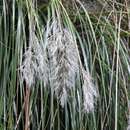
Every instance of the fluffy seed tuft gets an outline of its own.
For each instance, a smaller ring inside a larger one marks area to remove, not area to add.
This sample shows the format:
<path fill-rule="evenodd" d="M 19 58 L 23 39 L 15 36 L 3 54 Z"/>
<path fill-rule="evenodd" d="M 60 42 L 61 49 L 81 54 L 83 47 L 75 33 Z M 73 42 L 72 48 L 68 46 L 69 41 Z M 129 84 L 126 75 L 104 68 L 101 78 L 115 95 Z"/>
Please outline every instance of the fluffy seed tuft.
<path fill-rule="evenodd" d="M 83 71 L 83 83 L 84 81 L 83 86 L 83 90 L 84 104 L 84 110 L 88 113 L 94 111 L 95 98 L 99 97 L 98 96 L 96 88 L 92 82 L 92 79 L 89 73 L 84 70 Z"/>
<path fill-rule="evenodd" d="M 54 89 L 55 94 L 58 99 L 60 99 L 61 105 L 64 106 L 64 104 L 66 101 L 71 88 L 74 87 L 75 87 L 75 80 L 76 74 L 78 71 L 79 67 L 77 55 L 74 41 L 72 36 L 70 32 L 66 29 L 62 29 L 61 31 L 57 24 L 57 22 L 56 22 L 51 25 L 50 33 L 49 31 L 48 36 L 50 36 L 46 39 L 48 39 L 48 43 L 47 47 L 49 59 L 50 67 L 50 82 L 52 85 L 52 86 Z"/>

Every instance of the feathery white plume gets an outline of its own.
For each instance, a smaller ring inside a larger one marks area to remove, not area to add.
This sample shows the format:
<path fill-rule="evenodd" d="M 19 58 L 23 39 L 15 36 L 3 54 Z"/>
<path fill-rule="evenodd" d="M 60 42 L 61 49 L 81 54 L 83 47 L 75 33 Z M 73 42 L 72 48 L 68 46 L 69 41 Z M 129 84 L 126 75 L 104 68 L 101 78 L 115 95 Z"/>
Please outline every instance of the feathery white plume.
<path fill-rule="evenodd" d="M 32 43 L 28 45 L 30 46 L 29 47 L 27 51 L 26 49 L 24 56 L 24 60 L 21 68 L 22 77 L 26 82 L 29 87 L 30 87 L 35 83 L 35 79 L 37 78 L 41 80 L 44 80 L 45 85 L 48 81 L 47 75 L 49 74 L 47 74 L 48 68 L 47 70 L 48 66 L 47 68 L 45 53 L 44 55 L 43 50 L 42 43 L 39 42 L 38 39 L 35 34 L 32 34 Z"/>
<path fill-rule="evenodd" d="M 80 71 L 82 72 L 81 75 L 83 78 L 83 84 L 82 89 L 83 87 L 84 108 L 86 112 L 90 112 L 94 110 L 94 107 L 95 99 L 97 96 L 97 92 L 95 87 L 93 83 L 92 84 L 92 79 L 88 71 L 87 72 L 83 69 L 81 61 L 80 61 L 78 49 L 76 45 L 77 44 L 70 31 L 64 28 L 56 21 L 54 21 L 50 26 L 48 25 L 47 27 L 44 44 L 42 43 L 44 42 L 39 42 L 38 38 L 36 37 L 35 33 L 32 34 L 31 38 L 31 43 L 29 44 L 29 48 L 25 53 L 25 57 L 21 69 L 22 74 L 23 78 L 30 87 L 35 83 L 36 78 L 44 82 L 44 86 L 48 86 L 49 82 L 51 84 L 50 85 L 54 91 L 55 95 L 60 101 L 62 108 L 66 104 L 67 100 L 67 99 L 72 88 L 75 87 L 75 81 L 77 74 L 80 75 L 79 72 Z"/>
<path fill-rule="evenodd" d="M 25 54 L 24 53 L 25 58 L 23 63 L 21 67 L 22 79 L 24 79 L 29 87 L 30 87 L 34 84 L 35 80 L 34 76 L 35 78 L 34 74 L 35 76 L 35 68 L 36 66 L 32 59 L 33 57 L 31 50 L 29 50 L 31 49 L 27 50 Z"/>
<path fill-rule="evenodd" d="M 36 69 L 37 71 L 37 65 L 36 60 L 37 56 L 35 56 L 36 50 L 35 46 L 33 45 L 38 44 L 38 40 L 36 36 L 34 34 L 33 40 L 32 38 L 33 43 L 29 44 L 30 45 L 28 49 L 27 51 L 26 49 L 24 56 L 24 60 L 21 66 L 21 69 L 22 77 L 26 82 L 29 87 L 31 87 L 35 82 L 35 76 L 37 72 Z M 38 47 L 37 45 L 36 47 Z"/>
<path fill-rule="evenodd" d="M 77 54 L 75 46 L 75 43 L 71 34 L 67 29 L 64 29 L 60 30 L 60 28 L 57 23 L 58 22 L 54 22 L 51 26 L 51 28 L 48 34 L 48 43 L 47 47 L 50 64 L 50 81 L 52 85 L 53 88 L 54 86 L 54 90 L 55 94 L 60 101 L 62 106 L 64 106 L 64 104 L 66 101 L 71 88 L 74 87 L 75 87 L 75 81 L 76 73 L 78 72 L 79 66 L 78 61 Z"/>
<path fill-rule="evenodd" d="M 88 71 L 87 73 L 85 70 L 82 71 L 83 77 L 83 83 L 84 81 L 83 86 L 83 91 L 84 105 L 84 110 L 88 113 L 94 111 L 95 98 L 98 96 L 96 88 L 92 82 L 92 79 Z"/>

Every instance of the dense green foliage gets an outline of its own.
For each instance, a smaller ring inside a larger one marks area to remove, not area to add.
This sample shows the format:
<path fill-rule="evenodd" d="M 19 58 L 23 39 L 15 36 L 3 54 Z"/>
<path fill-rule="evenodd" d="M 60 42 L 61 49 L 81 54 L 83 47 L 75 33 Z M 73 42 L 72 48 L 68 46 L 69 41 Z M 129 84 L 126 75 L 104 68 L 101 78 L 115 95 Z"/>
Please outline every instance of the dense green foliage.
<path fill-rule="evenodd" d="M 94 84 L 98 87 L 99 95 L 94 112 L 87 114 L 82 109 L 82 102 L 77 101 L 83 97 L 79 97 L 76 91 L 72 92 L 69 100 L 64 109 L 56 99 L 50 89 L 43 87 L 43 83 L 38 80 L 31 89 L 30 104 L 29 103 L 30 111 L 30 130 L 63 130 L 61 129 L 70 130 L 121 130 L 126 129 L 127 125 L 129 92 L 130 74 L 130 53 L 129 46 L 130 48 L 129 37 L 130 35 L 128 21 L 129 23 L 129 11 L 125 3 L 122 4 L 117 2 L 113 5 L 112 10 L 108 12 L 103 11 L 91 14 L 87 12 L 81 2 L 77 0 L 73 5 L 72 10 L 66 8 L 65 3 L 59 0 L 52 0 L 48 3 L 47 3 L 33 7 L 31 1 L 32 0 L 10 0 L 12 1 L 1 0 L 0 3 L 0 130 L 10 130 L 17 129 L 19 130 L 24 129 L 25 117 L 24 109 L 25 87 L 25 83 L 21 78 L 20 69 L 20 65 L 23 59 L 23 55 L 28 45 L 30 15 L 34 18 L 36 25 L 36 32 L 38 37 L 44 41 L 43 33 L 47 25 L 48 20 L 50 20 L 55 16 L 55 12 L 59 13 L 61 17 L 60 19 L 62 22 L 65 28 L 69 28 L 75 37 L 80 51 L 80 56 L 84 66 L 86 69 L 88 67 L 92 75 Z M 77 81 L 76 87 L 80 90 L 81 88 L 81 81 Z"/>

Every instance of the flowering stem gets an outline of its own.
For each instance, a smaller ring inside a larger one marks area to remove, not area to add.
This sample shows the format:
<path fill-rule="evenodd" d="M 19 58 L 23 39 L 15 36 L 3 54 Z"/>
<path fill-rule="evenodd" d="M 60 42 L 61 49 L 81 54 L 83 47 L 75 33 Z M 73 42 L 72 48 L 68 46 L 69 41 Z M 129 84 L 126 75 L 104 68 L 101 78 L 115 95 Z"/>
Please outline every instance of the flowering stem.
<path fill-rule="evenodd" d="M 26 89 L 25 102 L 25 130 L 30 130 L 30 128 L 29 123 L 30 125 L 29 116 L 29 105 L 30 91 L 30 87 L 29 89 L 28 85 L 26 85 Z"/>

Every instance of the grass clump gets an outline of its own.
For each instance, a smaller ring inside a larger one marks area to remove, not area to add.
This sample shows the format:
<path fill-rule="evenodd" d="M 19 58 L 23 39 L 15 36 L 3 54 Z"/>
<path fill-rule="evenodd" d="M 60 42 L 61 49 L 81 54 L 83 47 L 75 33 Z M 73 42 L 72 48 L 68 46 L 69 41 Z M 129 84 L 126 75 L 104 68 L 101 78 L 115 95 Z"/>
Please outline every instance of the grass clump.
<path fill-rule="evenodd" d="M 88 12 L 80 0 L 73 1 L 73 10 L 66 8 L 64 1 L 58 0 L 52 0 L 45 4 L 44 8 L 38 7 L 36 1 L 23 0 L 15 1 L 17 0 L 7 1 L 0 1 L 0 9 L 1 13 L 0 18 L 0 60 L 1 58 L 0 67 L 0 129 L 28 129 L 59 130 L 63 129 L 68 130 L 97 130 L 102 129 L 112 130 L 110 129 L 121 130 L 127 128 L 127 120 L 129 115 L 128 111 L 129 89 L 130 62 L 129 58 L 130 54 L 129 47 L 129 27 L 128 23 L 129 19 L 129 11 L 127 2 L 111 1 L 107 1 L 110 6 L 112 7 L 110 11 L 106 12 L 102 9 L 98 16 L 94 13 Z"/>

